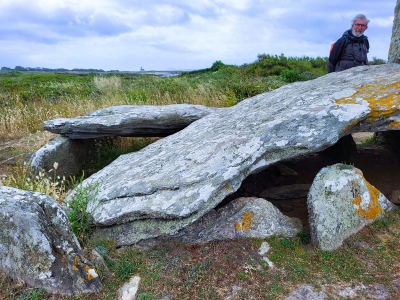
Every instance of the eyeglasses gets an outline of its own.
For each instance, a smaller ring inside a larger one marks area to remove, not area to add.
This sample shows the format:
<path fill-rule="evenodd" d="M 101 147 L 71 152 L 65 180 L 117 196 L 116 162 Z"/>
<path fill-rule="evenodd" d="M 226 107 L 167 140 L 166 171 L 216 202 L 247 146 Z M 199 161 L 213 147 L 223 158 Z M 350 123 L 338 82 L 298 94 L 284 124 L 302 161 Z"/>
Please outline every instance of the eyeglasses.
<path fill-rule="evenodd" d="M 364 28 L 368 26 L 364 24 L 360 24 L 356 23 L 355 25 L 354 23 L 354 26 L 358 26 Z"/>

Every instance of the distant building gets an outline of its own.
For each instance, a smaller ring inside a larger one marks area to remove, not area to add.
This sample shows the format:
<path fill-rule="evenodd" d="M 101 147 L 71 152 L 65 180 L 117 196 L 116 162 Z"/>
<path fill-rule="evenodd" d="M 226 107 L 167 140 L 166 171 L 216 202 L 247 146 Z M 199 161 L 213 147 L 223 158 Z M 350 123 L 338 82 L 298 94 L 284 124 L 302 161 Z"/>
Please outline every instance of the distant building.
<path fill-rule="evenodd" d="M 141 66 L 140 71 L 145 71 Z"/>

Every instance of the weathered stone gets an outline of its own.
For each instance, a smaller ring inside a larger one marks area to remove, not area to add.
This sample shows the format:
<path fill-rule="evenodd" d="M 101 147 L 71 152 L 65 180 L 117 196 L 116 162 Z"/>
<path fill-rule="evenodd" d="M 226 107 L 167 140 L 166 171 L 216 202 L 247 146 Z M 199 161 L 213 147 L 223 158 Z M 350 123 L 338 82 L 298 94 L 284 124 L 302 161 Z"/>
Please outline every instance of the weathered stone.
<path fill-rule="evenodd" d="M 111 234 L 118 237 L 119 245 L 133 244 L 141 240 L 165 234 L 174 234 L 215 207 L 228 195 L 236 191 L 247 176 L 279 161 L 322 150 L 334 144 L 343 136 L 356 132 L 368 132 L 400 129 L 400 65 L 393 64 L 359 67 L 326 75 L 311 81 L 294 83 L 269 92 L 244 100 L 236 105 L 205 116 L 177 133 L 155 142 L 139 152 L 123 155 L 108 166 L 83 182 L 83 187 L 93 186 L 88 210 L 93 215 L 95 224 L 98 228 L 103 227 Z M 66 201 L 75 196 L 72 192 Z"/>
<path fill-rule="evenodd" d="M 392 33 L 391 42 L 388 55 L 388 62 L 391 63 L 400 63 L 400 0 L 397 0 L 396 7 L 395 5 L 393 24 L 392 29 Z"/>
<path fill-rule="evenodd" d="M 288 185 L 279 187 L 275 187 L 263 190 L 259 195 L 259 197 L 280 200 L 291 199 L 302 198 L 306 198 L 309 190 L 311 186 L 311 184 L 295 184 L 291 185 Z"/>
<path fill-rule="evenodd" d="M 119 300 L 132 300 L 136 299 L 136 295 L 138 290 L 140 281 L 140 277 L 138 276 L 133 276 L 130 280 L 130 281 L 124 284 L 119 290 Z"/>
<path fill-rule="evenodd" d="M 335 165 L 324 168 L 317 174 L 308 195 L 307 203 L 308 205 L 311 234 L 312 243 L 324 251 L 330 251 L 338 248 L 347 237 L 357 232 L 365 226 L 381 216 L 386 212 L 396 208 L 387 198 L 367 181 L 360 170 L 352 166 L 343 164 L 335 164 Z"/>
<path fill-rule="evenodd" d="M 44 146 L 34 153 L 31 158 L 32 172 L 38 172 L 42 170 L 47 171 L 53 169 L 54 162 L 58 162 L 57 175 L 69 177 L 71 175 L 78 175 L 81 173 L 83 165 L 93 157 L 95 149 L 95 140 L 72 140 L 62 136 L 58 136 L 51 140 Z"/>
<path fill-rule="evenodd" d="M 240 237 L 264 238 L 275 235 L 279 235 L 287 237 L 293 237 L 303 229 L 303 225 L 299 219 L 285 216 L 272 204 L 264 199 L 258 198 L 238 198 L 227 205 L 217 210 L 212 210 L 201 218 L 185 228 L 175 235 L 146 240 L 138 243 L 137 246 L 144 247 L 149 247 L 154 246 L 160 242 L 177 241 L 189 244 L 211 242 L 209 241 L 234 239 Z M 108 235 L 107 229 L 101 229 L 100 235 Z M 115 239 L 119 242 L 118 236 L 109 236 Z"/>
<path fill-rule="evenodd" d="M 266 242 L 262 242 L 262 243 L 259 250 L 258 254 L 262 256 L 263 255 L 269 252 L 270 248 L 269 244 Z"/>
<path fill-rule="evenodd" d="M 193 122 L 211 113 L 221 110 L 220 108 L 213 108 L 200 105 L 178 104 L 162 106 L 139 105 L 141 106 L 129 105 L 116 106 L 98 110 L 87 114 L 86 116 L 80 116 L 72 119 L 64 118 L 46 121 L 44 123 L 44 129 L 50 132 L 60 134 L 68 137 L 72 139 L 80 139 L 97 138 L 107 136 L 146 137 L 163 137 L 178 132 Z"/>
<path fill-rule="evenodd" d="M 318 292 L 314 292 L 312 287 L 308 285 L 303 285 L 294 291 L 284 299 L 287 300 L 323 300 L 325 299 L 327 295 L 324 291 Z"/>
<path fill-rule="evenodd" d="M 100 279 L 92 266 L 84 257 L 78 241 L 73 233 L 67 217 L 60 205 L 53 199 L 47 195 L 15 189 L 10 187 L 0 186 L 0 269 L 15 279 L 20 278 L 33 287 L 42 288 L 49 292 L 70 295 L 77 295 L 83 293 L 98 292 L 101 288 Z"/>

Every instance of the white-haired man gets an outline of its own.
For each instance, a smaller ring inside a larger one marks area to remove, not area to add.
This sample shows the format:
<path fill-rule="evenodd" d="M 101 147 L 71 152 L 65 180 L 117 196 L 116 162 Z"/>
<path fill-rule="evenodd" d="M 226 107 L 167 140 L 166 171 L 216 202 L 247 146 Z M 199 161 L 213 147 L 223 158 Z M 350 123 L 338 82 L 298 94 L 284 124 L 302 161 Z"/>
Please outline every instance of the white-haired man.
<path fill-rule="evenodd" d="M 363 65 L 368 63 L 367 53 L 369 52 L 369 44 L 367 36 L 363 35 L 368 26 L 369 21 L 364 14 L 359 14 L 351 21 L 351 29 L 345 31 L 342 37 L 335 42 L 330 54 L 328 62 L 328 72 L 336 72 Z"/>

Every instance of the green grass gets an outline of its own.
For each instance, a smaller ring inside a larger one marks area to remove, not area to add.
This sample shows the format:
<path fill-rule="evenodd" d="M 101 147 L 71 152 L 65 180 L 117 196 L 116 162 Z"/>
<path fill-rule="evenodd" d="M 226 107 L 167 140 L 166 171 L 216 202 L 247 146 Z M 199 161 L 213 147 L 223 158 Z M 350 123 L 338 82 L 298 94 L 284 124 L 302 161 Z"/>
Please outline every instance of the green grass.
<path fill-rule="evenodd" d="M 83 174 L 77 186 L 74 190 L 75 193 L 73 198 L 67 204 L 68 209 L 67 213 L 68 219 L 71 225 L 73 231 L 79 242 L 81 246 L 85 246 L 89 241 L 90 237 L 94 230 L 93 222 L 93 218 L 91 214 L 87 211 L 87 206 L 90 200 L 91 195 L 97 195 L 97 187 L 93 186 L 81 187 L 80 182 L 83 180 L 84 176 Z"/>
<path fill-rule="evenodd" d="M 370 137 L 369 137 L 363 141 L 362 140 L 361 146 L 367 146 L 376 145 L 378 142 L 376 138 L 376 135 L 374 134 Z"/>
<path fill-rule="evenodd" d="M 292 57 L 287 58 L 283 55 L 273 56 L 263 54 L 253 63 L 240 66 L 225 65 L 218 60 L 211 68 L 187 73 L 178 76 L 166 78 L 146 75 L 134 76 L 119 74 L 100 75 L 93 73 L 82 76 L 75 74 L 57 74 L 47 73 L 41 74 L 25 72 L 12 72 L 0 74 L 0 128 L 5 128 L 0 133 L 0 140 L 20 136 L 42 130 L 44 121 L 61 117 L 70 118 L 104 107 L 127 104 L 132 105 L 161 105 L 181 103 L 198 104 L 215 107 L 222 107 L 231 106 L 249 97 L 272 90 L 291 82 L 308 80 L 326 74 L 326 58 Z"/>

